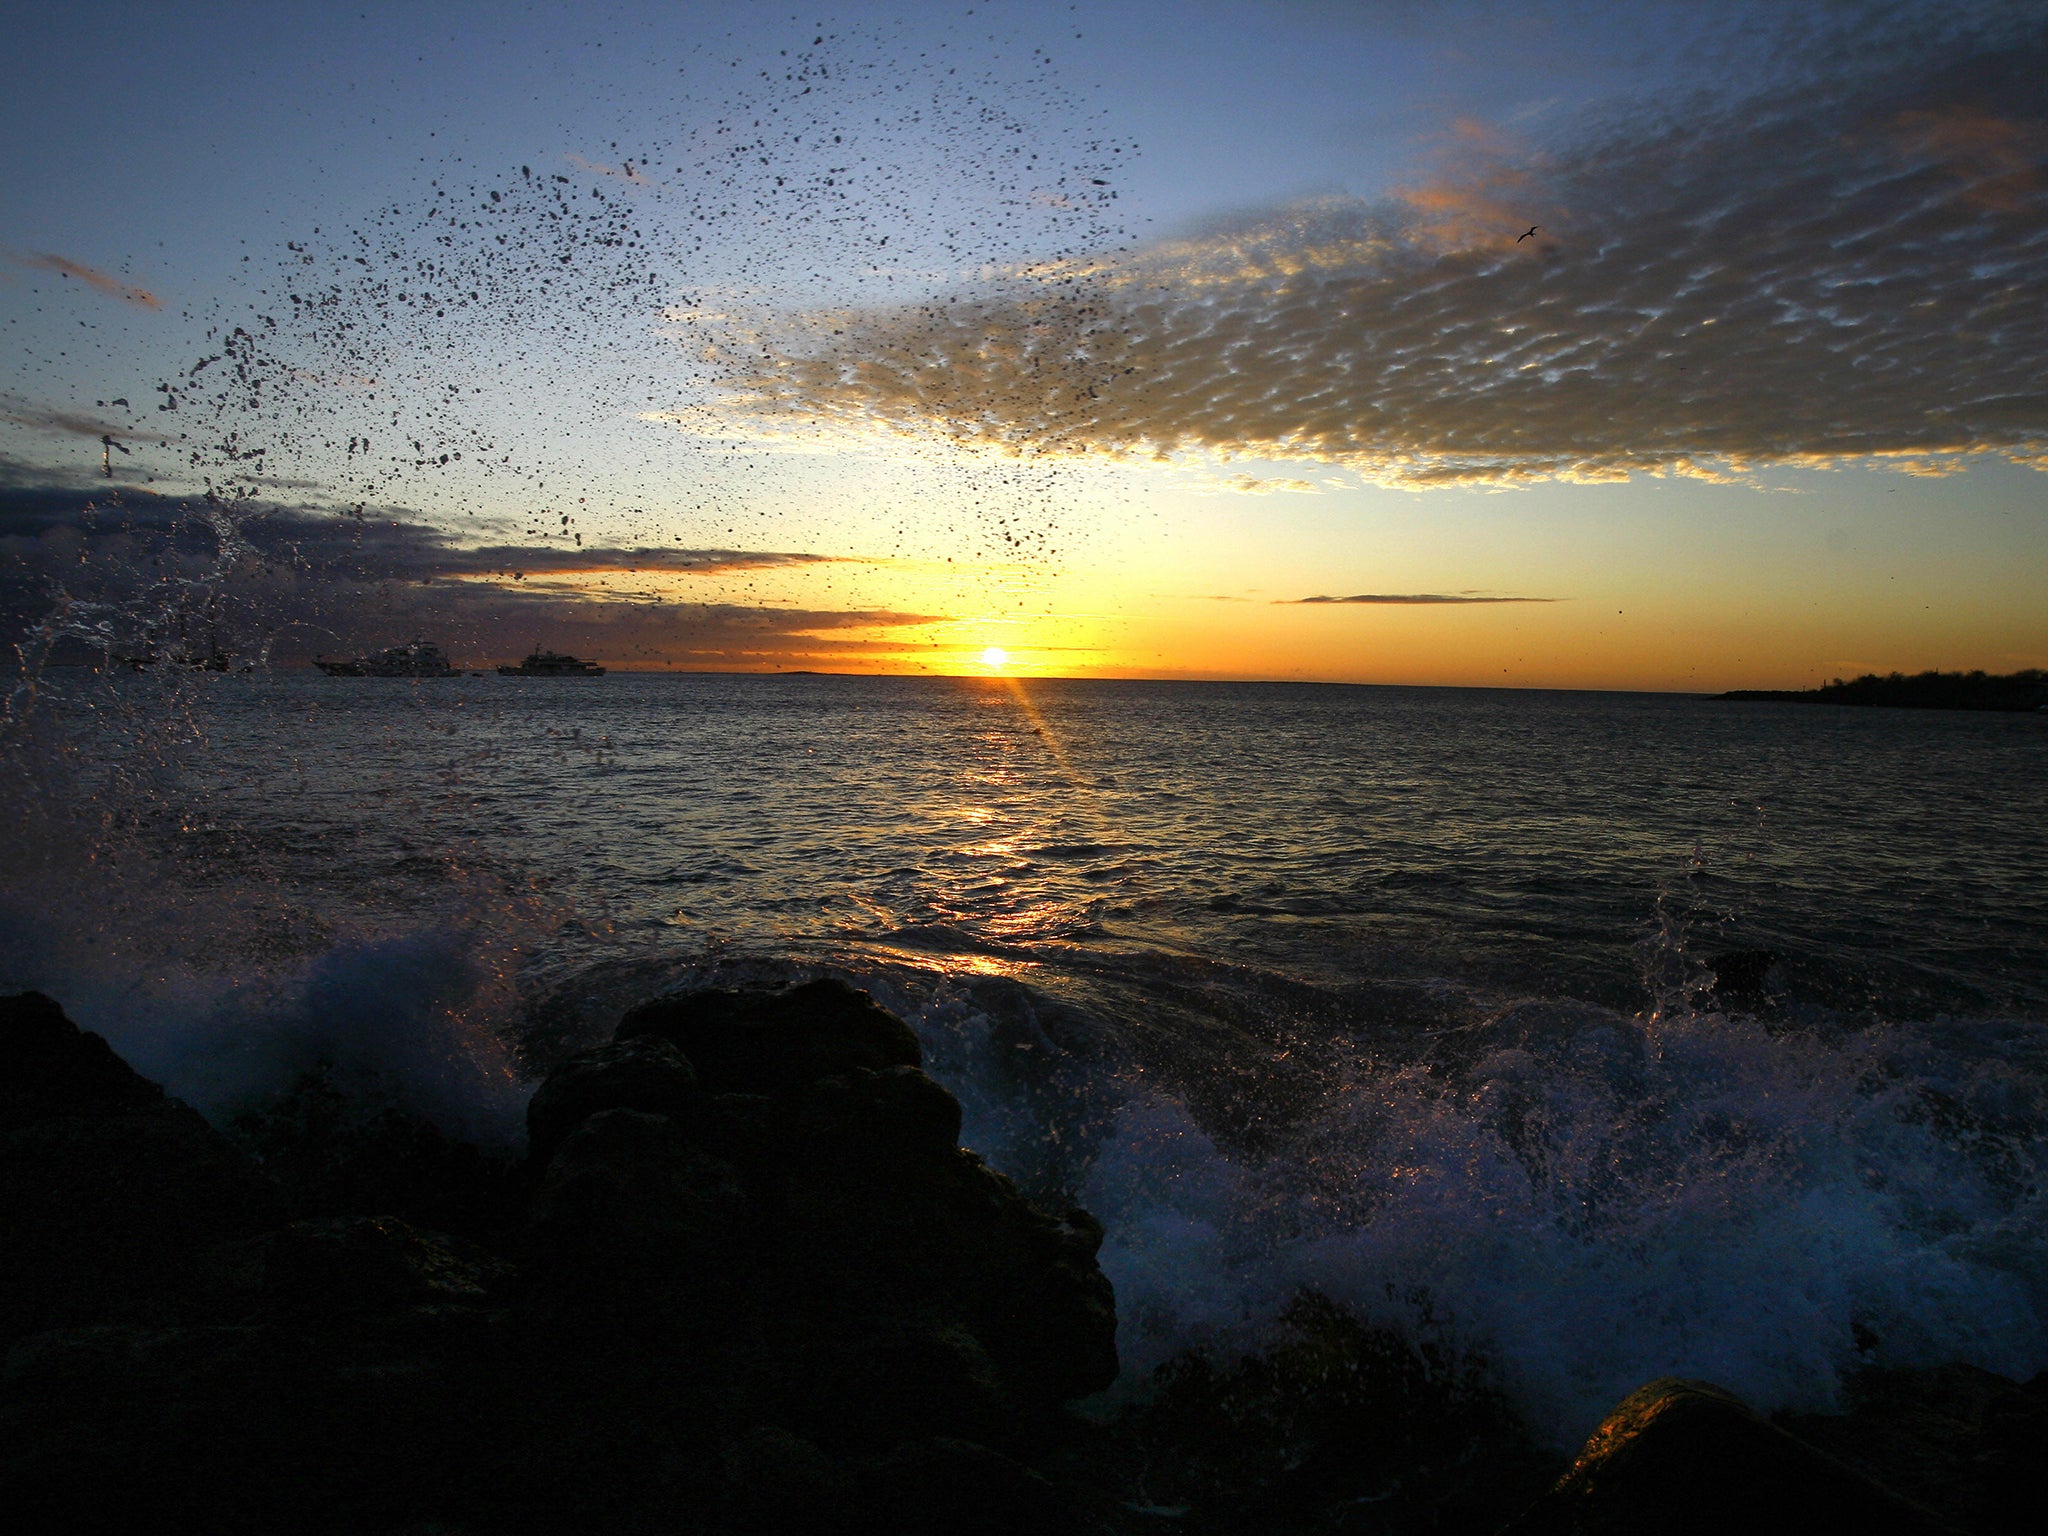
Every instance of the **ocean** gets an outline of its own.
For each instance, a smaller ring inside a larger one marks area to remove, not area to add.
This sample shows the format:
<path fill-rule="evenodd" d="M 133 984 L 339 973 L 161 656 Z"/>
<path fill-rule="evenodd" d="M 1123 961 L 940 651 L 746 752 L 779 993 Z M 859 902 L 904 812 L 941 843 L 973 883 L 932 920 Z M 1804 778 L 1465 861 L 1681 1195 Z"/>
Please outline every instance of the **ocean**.
<path fill-rule="evenodd" d="M 1689 696 L 1216 683 L 645 674 L 589 679 L 344 679 L 303 672 L 166 676 L 48 668 L 7 741 L 0 991 L 43 988 L 152 1077 L 222 1119 L 319 1063 L 480 1142 L 516 1147 L 525 1095 L 549 1062 L 605 1036 L 625 1006 L 671 986 L 844 976 L 905 1016 L 966 1113 L 963 1141 L 1033 1191 L 1065 1194 L 1105 1221 L 1127 1398 L 1177 1350 L 1254 1348 L 1290 1297 L 1309 1287 L 1374 1320 L 1469 1353 L 1564 1447 L 1632 1387 L 1663 1373 L 1714 1379 L 1764 1408 L 1826 1408 L 1857 1365 L 1968 1362 L 2025 1379 L 2048 1361 L 2048 718 L 1714 702 Z"/>

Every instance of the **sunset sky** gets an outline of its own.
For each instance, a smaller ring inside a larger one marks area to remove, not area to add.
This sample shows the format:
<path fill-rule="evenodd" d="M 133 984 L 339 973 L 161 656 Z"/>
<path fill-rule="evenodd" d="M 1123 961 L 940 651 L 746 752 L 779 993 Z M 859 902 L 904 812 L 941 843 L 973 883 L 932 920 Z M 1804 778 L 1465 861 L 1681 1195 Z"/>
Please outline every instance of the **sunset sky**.
<path fill-rule="evenodd" d="M 72 5 L 14 22 L 0 69 L 0 609 L 17 629 L 59 594 L 185 603 L 215 591 L 286 659 L 426 635 L 479 662 L 545 643 L 627 667 L 976 672 L 993 645 L 1019 673 L 1698 690 L 1802 685 L 1867 671 L 2048 666 L 2048 28 L 2039 5 L 1099 3 L 906 5 Z"/>

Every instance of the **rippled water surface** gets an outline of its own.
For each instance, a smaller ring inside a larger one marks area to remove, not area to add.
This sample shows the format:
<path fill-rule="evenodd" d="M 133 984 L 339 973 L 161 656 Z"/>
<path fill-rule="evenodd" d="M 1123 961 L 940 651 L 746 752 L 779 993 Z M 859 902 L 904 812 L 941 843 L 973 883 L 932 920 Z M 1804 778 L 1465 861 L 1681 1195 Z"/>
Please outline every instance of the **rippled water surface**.
<path fill-rule="evenodd" d="M 1442 976 L 1519 995 L 1565 993 L 1632 1007 L 1648 1003 L 1643 942 L 1659 932 L 1693 950 L 1770 949 L 1793 992 L 1912 1011 L 1961 1007 L 2040 1012 L 2048 987 L 2048 721 L 2019 717 L 1720 704 L 1687 697 L 1295 686 L 694 675 L 415 683 L 307 677 L 210 680 L 199 711 L 214 753 L 201 770 L 221 826 L 270 834 L 309 855 L 303 874 L 347 888 L 426 839 L 542 876 L 621 943 L 883 943 L 1022 956 L 1137 947 L 1266 965 L 1321 979 Z"/>
<path fill-rule="evenodd" d="M 1177 1347 L 1249 1339 L 1304 1284 L 1403 1326 L 1449 1328 L 1566 1440 L 1641 1379 L 1672 1370 L 1724 1381 L 1767 1405 L 1825 1403 L 1855 1362 L 1967 1359 L 2021 1376 L 2048 1364 L 2048 718 L 1723 704 L 1688 697 L 1261 685 L 714 676 L 404 681 L 302 675 L 88 679 L 54 688 L 46 753 L 64 766 L 11 856 L 0 933 L 0 982 L 47 987 L 177 1091 L 225 1108 L 313 1059 L 351 1063 L 478 1135 L 511 1134 L 530 1074 L 660 986 L 837 972 L 869 987 L 918 1025 L 932 1068 L 964 1100 L 968 1141 L 1030 1187 L 1082 1200 L 1106 1219 L 1129 1384 Z"/>

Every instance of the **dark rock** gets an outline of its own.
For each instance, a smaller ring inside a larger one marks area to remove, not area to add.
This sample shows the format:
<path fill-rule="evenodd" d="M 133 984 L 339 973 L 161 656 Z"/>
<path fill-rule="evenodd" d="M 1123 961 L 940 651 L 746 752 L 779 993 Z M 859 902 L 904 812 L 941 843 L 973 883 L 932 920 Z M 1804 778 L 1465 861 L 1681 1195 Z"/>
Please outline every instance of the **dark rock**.
<path fill-rule="evenodd" d="M 163 1101 L 163 1089 L 133 1071 L 98 1034 L 79 1030 L 52 999 L 36 991 L 0 998 L 0 1130 L 61 1117 L 92 1117 L 148 1108 Z"/>
<path fill-rule="evenodd" d="M 612 1109 L 587 1118 L 555 1151 L 533 1199 L 528 1246 L 535 1275 L 557 1301 L 610 1306 L 676 1302 L 728 1286 L 737 1278 L 738 1254 L 747 1229 L 747 1199 L 734 1167 L 699 1147 L 668 1118 L 629 1109 Z"/>
<path fill-rule="evenodd" d="M 689 1128 L 697 1141 L 713 1153 L 744 1168 L 757 1168 L 774 1162 L 785 1153 L 790 1120 L 789 1101 L 760 1094 L 723 1093 L 706 1097 Z"/>
<path fill-rule="evenodd" d="M 657 999 L 627 1012 L 615 1033 L 620 1041 L 654 1035 L 669 1040 L 689 1059 L 706 1091 L 772 1094 L 793 1093 L 815 1079 L 863 1069 L 877 1071 L 897 1066 L 921 1066 L 921 1050 L 911 1029 L 863 992 L 836 980 L 820 979 L 777 993 L 709 990 Z"/>
<path fill-rule="evenodd" d="M 900 1152 L 915 1157 L 947 1157 L 957 1148 L 962 1116 L 958 1100 L 917 1067 L 901 1066 L 877 1072 L 861 1070 L 815 1080 L 800 1094 L 789 1122 L 789 1133 L 802 1156 L 825 1156 L 837 1151 L 856 1156 Z"/>
<path fill-rule="evenodd" d="M 10 1531 L 29 1533 L 129 1532 L 142 1527 L 243 1533 L 387 1531 L 487 1501 L 519 1448 L 506 1445 L 471 1308 L 444 1309 L 468 1323 L 450 1330 L 428 1308 L 396 1316 L 407 1328 L 334 1329 L 316 1324 L 147 1328 L 106 1327 L 37 1334 L 15 1346 L 0 1377 L 0 1487 Z"/>
<path fill-rule="evenodd" d="M 815 1079 L 785 1094 L 727 1093 L 699 1096 L 679 1119 L 694 1141 L 747 1169 L 766 1171 L 835 1160 L 870 1180 L 896 1180 L 904 1177 L 903 1163 L 930 1165 L 951 1158 L 957 1147 L 962 1114 L 957 1099 L 918 1067 L 895 1067 L 877 1071 L 859 1069 Z"/>
<path fill-rule="evenodd" d="M 395 1217 L 352 1217 L 294 1223 L 254 1242 L 261 1250 L 263 1296 L 288 1305 L 337 1312 L 388 1310 L 427 1305 L 486 1306 L 503 1299 L 513 1283 L 513 1269 L 467 1239 L 420 1230 Z"/>
<path fill-rule="evenodd" d="M 647 1035 L 607 1044 L 572 1056 L 553 1069 L 529 1102 L 527 1116 L 530 1164 L 542 1169 L 562 1140 L 587 1118 L 602 1111 L 622 1108 L 675 1117 L 688 1115 L 699 1097 L 692 1065 L 673 1043 L 659 1035 Z"/>
<path fill-rule="evenodd" d="M 1056 1215 L 1027 1203 L 1009 1179 L 986 1168 L 974 1154 L 961 1152 L 949 1162 L 947 1182 L 931 1216 L 945 1255 L 938 1265 L 1013 1392 L 1023 1402 L 1049 1406 L 1106 1389 L 1117 1377 L 1114 1294 L 1095 1260 L 1103 1235 L 1099 1222 L 1075 1208 Z"/>
<path fill-rule="evenodd" d="M 313 1220 L 376 1213 L 393 1215 L 426 1229 L 456 1233 L 496 1249 L 510 1248 L 524 1227 L 524 1192 L 513 1160 L 448 1136 L 431 1122 L 376 1095 L 373 1083 L 366 1092 L 343 1091 L 324 1069 L 303 1074 L 284 1095 L 262 1109 L 238 1116 L 226 1130 L 279 1188 L 291 1218 Z"/>
<path fill-rule="evenodd" d="M 1095 1530 L 1043 1475 L 987 1447 L 955 1437 L 933 1436 L 906 1443 L 882 1456 L 851 1460 L 829 1455 L 811 1442 L 780 1428 L 764 1426 L 724 1442 L 723 1527 L 739 1536 L 778 1536 L 794 1531 L 809 1536 L 867 1536 L 881 1532 L 923 1536 L 1075 1536 Z"/>
<path fill-rule="evenodd" d="M 559 1097 L 551 1082 L 537 1125 L 613 1071 L 636 1076 L 672 1046 L 689 1053 L 704 1092 L 688 1095 L 670 1079 L 678 1114 L 659 1118 L 615 1108 L 586 1119 L 554 1152 L 535 1199 L 531 1245 L 537 1277 L 553 1299 L 611 1294 L 663 1300 L 666 1317 L 721 1313 L 726 1334 L 760 1340 L 749 1361 L 733 1363 L 734 1392 L 829 1443 L 883 1445 L 972 1422 L 975 1435 L 997 1438 L 1064 1401 L 1105 1388 L 1116 1376 L 1114 1297 L 1095 1260 L 1101 1229 L 1082 1213 L 1049 1214 L 959 1146 L 959 1103 L 916 1066 L 916 1038 L 863 994 L 827 981 L 776 993 L 710 993 L 666 999 L 628 1015 L 618 1044 L 566 1068 Z"/>
<path fill-rule="evenodd" d="M 776 1266 L 801 1308 L 828 1309 L 848 1318 L 947 1320 L 963 1325 L 988 1351 L 1010 1396 L 1027 1409 L 1042 1410 L 1108 1386 L 1116 1374 L 1114 1293 L 1094 1260 L 1102 1230 L 1082 1212 L 1056 1216 L 1030 1205 L 1012 1183 L 966 1151 L 911 1161 L 819 1156 L 779 1170 L 772 1185 Z"/>
<path fill-rule="evenodd" d="M 958 1145 L 959 1104 L 918 1067 L 915 1037 L 861 994 L 831 983 L 665 1008 L 715 1065 L 696 1082 L 678 1039 L 652 1028 L 562 1064 L 534 1102 L 531 1178 L 517 1179 L 389 1105 L 363 1104 L 317 1074 L 237 1129 L 262 1166 L 32 999 L 18 1054 L 62 1092 L 17 1094 L 1 1127 L 0 1217 L 27 1240 L 0 1244 L 0 1301 L 22 1337 L 0 1389 L 0 1506 L 33 1531 L 127 1530 L 138 1508 L 171 1528 L 358 1532 L 434 1528 L 563 1533 L 650 1529 L 1063 1531 L 1072 1511 L 1020 1461 L 1063 1435 L 1059 1403 L 1106 1386 L 1116 1373 L 1114 1300 L 1094 1258 L 1102 1232 L 1086 1215 L 1042 1210 Z M 514 1268 L 470 1236 L 503 1230 L 505 1210 L 519 1210 Z M 445 1205 L 466 1225 L 441 1229 L 418 1213 Z"/>
<path fill-rule="evenodd" d="M 1500 1390 L 1486 1361 L 1445 1341 L 1369 1323 L 1320 1293 L 1302 1291 L 1288 1304 L 1265 1348 L 1220 1359 L 1192 1350 L 1158 1368 L 1145 1399 L 1125 1413 L 1120 1426 L 1145 1470 L 1140 1504 L 1179 1512 L 1189 1525 L 1160 1528 L 1230 1531 L 1492 1532 L 1556 1480 L 1565 1462 L 1535 1445 Z"/>
<path fill-rule="evenodd" d="M 1506 1536 L 1668 1536 L 1732 1532 L 1747 1536 L 1806 1536 L 1818 1530 L 1856 1531 L 1861 1536 L 1927 1536 L 1954 1528 L 1834 1457 L 1764 1420 L 1735 1397 L 1709 1384 L 1664 1377 L 1632 1393 L 1601 1423 L 1566 1476 L 1502 1534 Z"/>
<path fill-rule="evenodd" d="M 272 1226 L 282 1215 L 275 1191 L 253 1166 L 197 1113 L 129 1070 L 98 1037 L 81 1033 L 46 999 L 29 994 L 7 1001 L 0 1041 L 0 1079 L 8 1083 L 9 1114 L 0 1135 L 0 1342 L 37 1329 L 105 1322 L 166 1322 L 190 1316 L 212 1289 L 205 1272 L 210 1249 Z"/>
<path fill-rule="evenodd" d="M 948 1536 L 1064 1536 L 1088 1529 L 1078 1514 L 1038 1472 L 983 1446 L 951 1437 L 937 1437 L 903 1446 L 863 1468 L 854 1485 L 852 1502 L 867 1530 L 944 1533 Z"/>
<path fill-rule="evenodd" d="M 2048 1377 L 2023 1386 L 1981 1369 L 1958 1363 L 1926 1370 L 1865 1370 L 1848 1383 L 1846 1412 L 1839 1415 L 1780 1415 L 1779 1425 L 1969 1530 L 1988 1536 L 2013 1536 L 2048 1529 L 2048 1489 L 2041 1472 L 2048 1464 Z"/>
<path fill-rule="evenodd" d="M 278 1454 L 277 1427 L 303 1418 L 308 1408 L 281 1390 L 277 1362 L 290 1343 L 278 1330 L 242 1327 L 148 1329 L 97 1327 L 32 1336 L 10 1351 L 0 1381 L 0 1477 L 10 1530 L 37 1533 L 131 1531 L 147 1509 L 149 1524 L 174 1528 L 179 1513 L 207 1512 L 212 1530 L 247 1530 L 265 1499 L 260 1487 L 294 1460 Z"/>
<path fill-rule="evenodd" d="M 795 1416 L 819 1443 L 837 1450 L 885 1450 L 904 1442 L 942 1434 L 997 1440 L 1012 1432 L 1017 1408 L 1009 1399 L 993 1361 L 974 1335 L 957 1326 L 907 1324 L 832 1340 L 799 1363 L 803 1388 Z"/>
<path fill-rule="evenodd" d="M 844 1463 L 798 1435 L 776 1426 L 760 1426 L 721 1444 L 723 1524 L 738 1536 L 783 1536 L 794 1531 L 813 1536 L 847 1527 L 852 1476 Z"/>

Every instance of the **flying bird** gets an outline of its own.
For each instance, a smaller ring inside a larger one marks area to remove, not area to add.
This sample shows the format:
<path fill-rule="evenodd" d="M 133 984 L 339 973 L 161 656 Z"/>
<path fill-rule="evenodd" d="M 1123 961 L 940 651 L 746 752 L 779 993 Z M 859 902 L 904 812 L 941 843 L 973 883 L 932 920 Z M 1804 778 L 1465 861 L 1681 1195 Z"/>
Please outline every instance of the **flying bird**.
<path fill-rule="evenodd" d="M 1518 237 L 1515 243 L 1519 243 L 1523 240 L 1530 238 L 1538 232 L 1538 227 L 1533 226 L 1523 234 Z"/>

